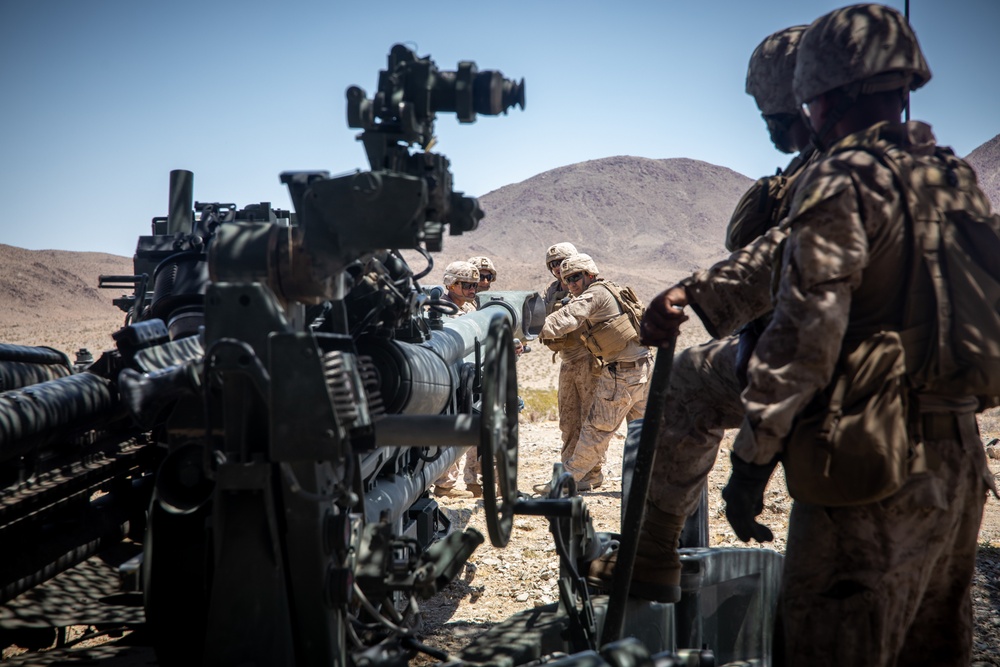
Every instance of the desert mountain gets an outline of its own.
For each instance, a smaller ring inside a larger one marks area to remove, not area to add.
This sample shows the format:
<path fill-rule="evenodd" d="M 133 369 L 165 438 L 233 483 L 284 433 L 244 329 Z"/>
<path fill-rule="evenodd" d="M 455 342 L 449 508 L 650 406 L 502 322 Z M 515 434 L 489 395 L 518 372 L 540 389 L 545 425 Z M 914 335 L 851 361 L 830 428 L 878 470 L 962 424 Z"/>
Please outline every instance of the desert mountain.
<path fill-rule="evenodd" d="M 93 353 L 113 347 L 112 333 L 122 325 L 125 315 L 111 304 L 119 293 L 97 288 L 100 274 L 132 275 L 132 259 L 104 253 L 49 250 L 32 251 L 0 244 L 0 343 L 52 346 L 71 355 L 80 347 L 88 347 Z"/>
<path fill-rule="evenodd" d="M 976 171 L 980 186 L 991 201 L 994 211 L 1000 211 L 1000 135 L 997 135 L 971 152 L 966 158 Z"/>
<path fill-rule="evenodd" d="M 581 251 L 592 255 L 604 276 L 633 286 L 641 296 L 650 297 L 674 280 L 724 257 L 724 230 L 735 205 L 752 180 L 726 168 L 691 159 L 652 159 L 622 156 L 589 161 L 554 169 L 479 197 L 486 216 L 474 233 L 445 239 L 444 251 L 437 260 L 439 269 L 451 261 L 479 254 L 492 257 L 499 271 L 498 289 L 542 289 L 551 279 L 544 266 L 544 250 L 555 242 L 570 241 Z"/>

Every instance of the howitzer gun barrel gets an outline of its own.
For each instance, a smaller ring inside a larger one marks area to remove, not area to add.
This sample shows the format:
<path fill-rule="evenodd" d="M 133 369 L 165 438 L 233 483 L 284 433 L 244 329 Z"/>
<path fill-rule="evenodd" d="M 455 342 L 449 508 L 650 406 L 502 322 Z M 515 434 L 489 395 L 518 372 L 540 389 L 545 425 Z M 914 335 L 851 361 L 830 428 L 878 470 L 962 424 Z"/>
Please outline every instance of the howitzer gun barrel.
<path fill-rule="evenodd" d="M 4 344 L 0 344 L 0 392 L 16 389 L 66 376 L 72 374 L 72 365 L 67 355 L 52 348 Z"/>
<path fill-rule="evenodd" d="M 36 384 L 23 389 L 8 391 L 0 394 L 0 462 L 6 461 L 33 446 L 43 445 L 78 429 L 95 428 L 125 414 L 119 403 L 117 392 L 110 381 L 97 375 L 85 372 Z"/>
<path fill-rule="evenodd" d="M 536 292 L 506 292 L 482 302 L 479 310 L 453 319 L 446 320 L 442 329 L 432 332 L 431 339 L 423 344 L 436 352 L 450 364 L 463 359 L 472 361 L 471 356 L 475 351 L 477 342 L 481 344 L 485 342 L 490 323 L 497 317 L 505 317 L 510 323 L 515 337 L 533 338 L 539 331 L 544 320 L 544 308 Z M 540 320 L 536 312 L 538 307 L 542 308 Z"/>
<path fill-rule="evenodd" d="M 456 395 L 467 390 L 471 399 L 471 377 L 461 378 L 459 369 L 467 359 L 474 358 L 477 345 L 496 345 L 499 341 L 487 341 L 491 322 L 506 318 L 514 328 L 518 325 L 517 308 L 487 308 L 445 322 L 441 329 L 432 331 L 430 339 L 419 345 L 392 341 L 385 347 L 396 352 L 396 359 L 407 362 L 397 370 L 397 376 L 406 378 L 406 382 L 396 382 L 396 396 L 386 391 L 384 382 L 382 392 L 388 408 L 401 408 L 375 422 L 375 443 L 378 448 L 441 448 L 427 464 L 412 474 L 383 477 L 365 496 L 365 514 L 373 521 L 386 510 L 395 521 L 456 461 L 466 448 L 479 446 L 482 433 L 481 416 L 471 413 L 471 402 L 459 414 L 441 414 Z M 414 391 L 414 387 L 430 388 L 434 392 Z M 374 462 L 382 455 L 377 451 L 371 455 Z M 417 407 L 421 408 L 421 414 L 410 413 Z M 376 358 L 376 366 L 386 362 Z M 409 393 L 404 397 L 400 394 L 404 389 Z"/>
<path fill-rule="evenodd" d="M 493 317 L 499 317 L 505 314 L 499 308 L 494 311 L 477 311 L 469 314 L 446 322 L 441 330 L 433 331 L 430 339 L 422 345 L 437 353 L 449 366 L 469 357 L 475 352 L 477 342 L 482 343 L 485 339 L 489 323 Z"/>
<path fill-rule="evenodd" d="M 387 412 L 394 414 L 416 415 L 423 414 L 437 414 L 443 411 L 449 403 L 453 394 L 452 379 L 448 363 L 435 351 L 423 345 L 379 338 L 366 338 L 358 341 L 359 353 L 372 359 L 381 379 L 379 390 Z"/>
<path fill-rule="evenodd" d="M 523 325 L 519 316 L 524 304 L 515 302 L 514 306 L 485 308 L 461 317 L 446 320 L 441 329 L 433 330 L 429 340 L 419 344 L 374 338 L 359 340 L 358 345 L 360 354 L 371 357 L 383 381 L 379 388 L 388 413 L 394 414 L 417 415 L 437 415 L 444 411 L 454 396 L 459 378 L 453 375 L 455 367 L 463 361 L 473 362 L 477 343 L 483 343 L 491 321 L 497 317 L 507 317 L 516 332 Z"/>

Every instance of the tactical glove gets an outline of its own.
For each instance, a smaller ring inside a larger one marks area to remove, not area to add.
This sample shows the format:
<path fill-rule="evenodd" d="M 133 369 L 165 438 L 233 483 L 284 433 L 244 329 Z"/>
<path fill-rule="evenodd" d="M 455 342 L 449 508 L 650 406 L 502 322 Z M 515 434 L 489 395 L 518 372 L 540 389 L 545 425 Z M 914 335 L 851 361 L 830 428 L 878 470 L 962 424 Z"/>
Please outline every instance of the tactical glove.
<path fill-rule="evenodd" d="M 744 542 L 749 542 L 752 538 L 761 543 L 774 540 L 773 533 L 768 527 L 754 520 L 763 512 L 763 495 L 769 479 L 777 463 L 778 457 L 763 465 L 748 463 L 731 452 L 732 472 L 726 487 L 722 490 L 722 496 L 726 503 L 726 517 L 739 539 Z"/>

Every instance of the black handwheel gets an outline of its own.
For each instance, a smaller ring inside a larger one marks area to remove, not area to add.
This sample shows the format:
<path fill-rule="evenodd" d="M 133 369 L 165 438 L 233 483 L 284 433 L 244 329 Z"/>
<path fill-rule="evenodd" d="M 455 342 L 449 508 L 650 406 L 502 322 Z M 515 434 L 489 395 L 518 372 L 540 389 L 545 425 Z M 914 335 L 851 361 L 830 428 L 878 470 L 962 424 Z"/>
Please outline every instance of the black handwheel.
<path fill-rule="evenodd" d="M 487 526 L 491 542 L 497 548 L 505 547 L 510 537 L 517 492 L 518 408 L 516 371 L 512 329 L 509 322 L 505 317 L 496 317 L 490 322 L 484 347 L 481 412 L 480 452 L 482 457 L 483 495 Z M 500 507 L 494 489 L 500 496 Z"/>

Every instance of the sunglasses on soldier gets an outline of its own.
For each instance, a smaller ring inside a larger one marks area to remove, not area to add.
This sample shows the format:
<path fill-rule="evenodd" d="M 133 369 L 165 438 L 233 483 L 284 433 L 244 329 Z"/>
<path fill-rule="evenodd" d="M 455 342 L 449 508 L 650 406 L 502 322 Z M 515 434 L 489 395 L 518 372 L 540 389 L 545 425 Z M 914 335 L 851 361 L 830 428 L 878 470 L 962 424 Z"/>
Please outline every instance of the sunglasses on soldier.
<path fill-rule="evenodd" d="M 486 281 L 492 283 L 496 278 L 495 274 L 490 273 L 486 273 L 480 272 L 480 281 Z"/>
<path fill-rule="evenodd" d="M 567 283 L 573 283 L 578 281 L 583 278 L 583 273 L 576 273 L 571 275 L 562 277 L 563 281 Z"/>
<path fill-rule="evenodd" d="M 474 282 L 463 282 L 465 281 L 459 283 L 460 287 L 464 290 L 476 290 L 478 287 L 478 283 Z"/>
<path fill-rule="evenodd" d="M 562 262 L 562 260 L 553 260 L 548 263 L 548 268 L 549 266 L 550 270 L 554 269 L 560 266 Z"/>

